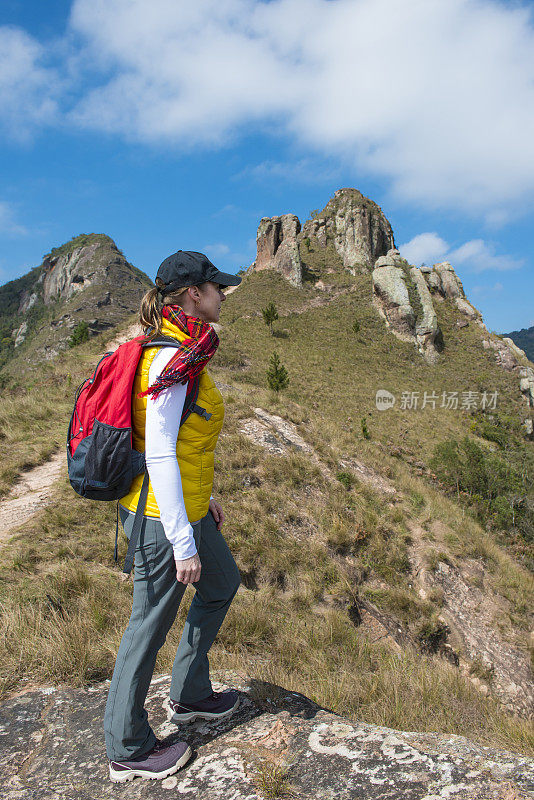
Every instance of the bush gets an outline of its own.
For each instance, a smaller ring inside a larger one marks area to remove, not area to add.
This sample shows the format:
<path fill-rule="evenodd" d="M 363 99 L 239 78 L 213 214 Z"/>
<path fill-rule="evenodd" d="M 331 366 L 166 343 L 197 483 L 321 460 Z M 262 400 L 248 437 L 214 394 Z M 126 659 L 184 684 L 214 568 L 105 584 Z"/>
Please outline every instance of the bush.
<path fill-rule="evenodd" d="M 339 471 L 336 476 L 337 480 L 348 490 L 352 489 L 353 481 L 352 476 L 350 473 L 343 471 Z"/>
<path fill-rule="evenodd" d="M 273 330 L 272 326 L 273 322 L 279 319 L 277 309 L 273 301 L 271 301 L 265 309 L 262 309 L 262 314 L 266 325 L 268 325 L 270 329 L 271 335 L 273 335 Z"/>
<path fill-rule="evenodd" d="M 501 456 L 487 452 L 474 441 L 465 436 L 460 442 L 452 439 L 439 443 L 434 449 L 434 453 L 429 463 L 431 469 L 442 482 L 456 492 L 457 497 L 469 505 L 481 523 L 492 523 L 498 530 L 508 530 L 515 528 L 527 542 L 532 540 L 534 531 L 534 509 L 529 496 L 532 480 L 527 464 L 514 464 L 508 457 L 505 461 Z"/>
<path fill-rule="evenodd" d="M 89 337 L 89 329 L 87 321 L 82 321 L 75 327 L 71 336 L 69 340 L 69 347 L 74 347 L 84 342 L 88 341 Z"/>
<path fill-rule="evenodd" d="M 287 371 L 284 365 L 280 363 L 278 354 L 274 352 L 271 357 L 270 362 L 270 367 L 267 372 L 267 378 L 269 386 L 272 390 L 278 392 L 282 389 L 286 388 L 289 382 L 289 379 Z"/>

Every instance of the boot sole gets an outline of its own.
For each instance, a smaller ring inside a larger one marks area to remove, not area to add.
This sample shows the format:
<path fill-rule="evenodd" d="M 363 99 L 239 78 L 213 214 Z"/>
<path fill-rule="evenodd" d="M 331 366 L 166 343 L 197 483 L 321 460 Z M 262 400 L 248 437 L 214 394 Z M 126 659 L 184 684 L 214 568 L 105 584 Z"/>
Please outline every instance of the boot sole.
<path fill-rule="evenodd" d="M 215 713 L 196 711 L 180 714 L 173 711 L 170 721 L 178 723 L 194 721 L 196 719 L 204 719 L 206 720 L 221 719 L 225 718 L 231 715 L 237 708 L 239 706 L 240 698 L 238 697 L 233 707 L 222 713 Z"/>
<path fill-rule="evenodd" d="M 139 769 L 133 769 L 126 771 L 115 771 L 110 765 L 109 769 L 110 775 L 110 780 L 115 783 L 120 783 L 130 781 L 137 777 L 148 779 L 163 779 L 175 773 L 190 759 L 192 752 L 189 746 L 184 753 L 176 763 L 167 769 L 157 773 L 152 771 Z"/>

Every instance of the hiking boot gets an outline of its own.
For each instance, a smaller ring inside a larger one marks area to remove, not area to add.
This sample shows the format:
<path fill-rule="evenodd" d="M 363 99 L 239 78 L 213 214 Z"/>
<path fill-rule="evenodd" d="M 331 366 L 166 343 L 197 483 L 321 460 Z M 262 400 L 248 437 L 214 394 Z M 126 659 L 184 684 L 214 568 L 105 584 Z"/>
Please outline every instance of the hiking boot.
<path fill-rule="evenodd" d="M 191 749 L 186 743 L 181 741 L 170 744 L 166 744 L 158 740 L 152 750 L 137 759 L 120 761 L 109 761 L 110 781 L 117 783 L 131 781 L 135 776 L 151 779 L 163 779 L 177 771 L 188 761 L 191 755 Z"/>
<path fill-rule="evenodd" d="M 188 722 L 197 718 L 210 720 L 224 718 L 231 715 L 239 705 L 239 695 L 236 690 L 231 689 L 221 692 L 212 691 L 211 695 L 203 700 L 193 704 L 189 703 L 179 703 L 169 699 L 169 707 L 173 713 L 170 721 L 177 722 Z"/>

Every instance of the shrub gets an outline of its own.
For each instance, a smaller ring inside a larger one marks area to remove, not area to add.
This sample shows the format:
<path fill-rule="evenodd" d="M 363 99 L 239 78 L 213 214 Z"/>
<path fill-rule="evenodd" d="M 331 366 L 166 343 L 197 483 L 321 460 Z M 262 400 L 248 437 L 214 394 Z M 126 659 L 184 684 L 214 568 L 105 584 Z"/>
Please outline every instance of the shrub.
<path fill-rule="evenodd" d="M 287 371 L 284 365 L 280 363 L 278 354 L 274 352 L 271 357 L 270 362 L 270 366 L 267 372 L 267 380 L 270 388 L 277 392 L 287 387 L 289 380 Z"/>
<path fill-rule="evenodd" d="M 471 508 L 478 520 L 483 523 L 490 523 L 496 528 L 502 531 L 515 529 L 527 543 L 534 538 L 534 506 L 530 492 L 532 480 L 528 463 L 514 464 L 510 458 L 506 459 L 492 452 L 488 453 L 466 435 L 460 442 L 453 439 L 437 444 L 429 464 L 431 469 L 444 484 L 454 490 L 458 498 Z"/>
<path fill-rule="evenodd" d="M 339 471 L 336 476 L 337 480 L 348 490 L 352 488 L 353 481 L 352 477 L 350 473 L 343 471 Z"/>
<path fill-rule="evenodd" d="M 273 330 L 272 326 L 273 322 L 279 318 L 277 310 L 275 304 L 271 301 L 265 309 L 262 309 L 262 314 L 266 325 L 269 325 L 271 335 L 273 335 Z"/>
<path fill-rule="evenodd" d="M 74 347 L 84 342 L 88 341 L 89 337 L 89 329 L 88 325 L 86 321 L 82 321 L 75 327 L 71 336 L 69 340 L 69 347 Z"/>

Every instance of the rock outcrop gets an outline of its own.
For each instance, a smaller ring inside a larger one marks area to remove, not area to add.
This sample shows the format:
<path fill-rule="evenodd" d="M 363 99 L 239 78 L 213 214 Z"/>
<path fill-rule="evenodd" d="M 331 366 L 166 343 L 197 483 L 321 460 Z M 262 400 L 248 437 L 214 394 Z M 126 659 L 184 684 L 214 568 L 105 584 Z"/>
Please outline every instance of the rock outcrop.
<path fill-rule="evenodd" d="M 355 189 L 345 188 L 337 191 L 321 212 L 313 212 L 312 218 L 305 222 L 302 229 L 298 217 L 292 214 L 262 218 L 257 231 L 257 257 L 250 269 L 257 271 L 269 268 L 277 270 L 295 286 L 302 286 L 304 267 L 302 243 L 306 241 L 308 254 L 311 242 L 312 248 L 320 251 L 331 246 L 342 267 L 350 270 L 354 273 L 358 271 L 369 272 L 376 258 L 384 254 L 394 246 L 393 230 L 379 206 Z"/>
<path fill-rule="evenodd" d="M 447 261 L 417 268 L 406 261 L 395 247 L 391 225 L 378 205 L 353 188 L 338 189 L 322 211 L 314 211 L 301 228 L 299 219 L 293 214 L 262 218 L 257 233 L 257 256 L 249 271 L 276 269 L 293 285 L 300 288 L 304 279 L 313 281 L 315 288 L 325 293 L 326 275 L 346 269 L 355 275 L 372 273 L 373 303 L 393 334 L 402 340 L 412 343 L 430 365 L 437 362 L 444 345 L 435 303 L 451 302 L 460 313 L 456 323 L 459 330 L 473 323 L 483 330 L 482 347 L 494 350 L 497 362 L 507 371 L 520 371 L 520 388 L 529 408 L 534 404 L 534 394 L 529 382 L 528 361 L 525 354 L 510 337 L 497 337 L 490 334 L 479 311 L 467 298 L 461 281 L 452 265 Z M 529 418 L 524 421 L 527 433 L 532 434 L 533 421 Z"/>
<path fill-rule="evenodd" d="M 528 366 L 519 368 L 520 384 L 520 389 L 529 408 L 534 408 L 534 369 Z"/>
<path fill-rule="evenodd" d="M 58 300 L 68 301 L 75 295 L 92 286 L 98 287 L 96 301 L 97 306 L 102 306 L 102 299 L 110 297 L 110 287 L 119 286 L 123 288 L 121 281 L 128 283 L 141 283 L 141 276 L 126 260 L 113 241 L 106 235 L 93 235 L 77 237 L 69 245 L 58 248 L 45 257 L 41 266 L 42 271 L 39 280 L 42 285 L 42 300 L 46 306 Z"/>
<path fill-rule="evenodd" d="M 323 248 L 331 241 L 342 260 L 344 268 L 360 271 L 369 271 L 377 258 L 385 254 L 395 246 L 393 232 L 389 222 L 378 205 L 353 188 L 343 188 L 336 191 L 333 198 L 328 202 L 324 209 L 303 225 L 302 237 L 313 237 Z"/>
<path fill-rule="evenodd" d="M 509 372 L 517 372 L 520 379 L 520 390 L 529 408 L 534 406 L 534 372 L 527 364 L 526 354 L 509 338 L 496 336 L 489 333 L 478 310 L 467 299 L 461 282 L 450 262 L 442 262 L 431 266 L 413 267 L 401 256 L 398 250 L 392 249 L 386 255 L 377 259 L 372 275 L 373 283 L 373 303 L 393 334 L 402 340 L 413 343 L 429 363 L 435 363 L 442 349 L 443 339 L 433 301 L 447 301 L 453 303 L 464 317 L 457 322 L 459 329 L 474 321 L 485 333 L 481 341 L 482 348 L 494 351 L 497 363 Z M 528 418 L 524 423 L 527 434 L 532 436 L 533 428 L 532 420 Z"/>
<path fill-rule="evenodd" d="M 429 289 L 421 271 L 409 265 L 396 249 L 390 249 L 387 254 L 377 259 L 372 275 L 373 287 L 373 303 L 394 335 L 400 339 L 414 344 L 429 363 L 435 363 L 439 350 L 441 334 Z"/>
<path fill-rule="evenodd" d="M 295 286 L 302 286 L 302 268 L 297 237 L 300 231 L 300 223 L 297 216 L 290 214 L 279 216 L 262 218 L 257 233 L 257 254 L 254 269 L 259 271 L 267 268 L 276 269 Z"/>
<path fill-rule="evenodd" d="M 482 322 L 482 316 L 478 310 L 467 300 L 462 284 L 452 265 L 448 262 L 442 262 L 434 265 L 432 268 L 423 266 L 419 270 L 424 276 L 428 286 L 431 292 L 454 302 L 458 309 L 471 320 L 480 323 Z"/>
<path fill-rule="evenodd" d="M 125 316 L 138 310 L 141 297 L 151 284 L 148 278 L 128 262 L 110 237 L 99 233 L 79 236 L 52 251 L 44 257 L 42 264 L 21 278 L 0 287 L 0 325 L 11 333 L 10 339 L 4 337 L 1 344 L 0 362 L 5 363 L 19 351 L 31 347 L 35 361 L 53 358 L 67 345 L 73 329 L 82 321 L 87 323 L 90 335 L 96 334 L 121 322 Z"/>
<path fill-rule="evenodd" d="M 165 706 L 171 679 L 164 675 L 153 680 L 146 705 L 155 734 L 166 741 L 186 740 L 193 749 L 193 757 L 180 771 L 161 782 L 137 778 L 121 787 L 110 782 L 103 744 L 102 724 L 107 688 L 106 683 L 88 689 L 54 688 L 31 690 L 2 704 L 0 725 L 2 786 L 4 800 L 23 800 L 33 797 L 45 800 L 129 797 L 159 799 L 166 795 L 209 800 L 258 800 L 270 796 L 324 800 L 328 798 L 376 798 L 427 800 L 450 797 L 459 800 L 519 800 L 534 796 L 534 759 L 518 754 L 482 746 L 456 735 L 404 732 L 348 719 L 329 712 L 300 694 L 262 681 L 244 679 L 230 673 L 220 673 L 214 688 L 235 687 L 241 691 L 241 705 L 232 717 L 214 722 L 198 721 L 179 726 L 171 723 Z"/>

